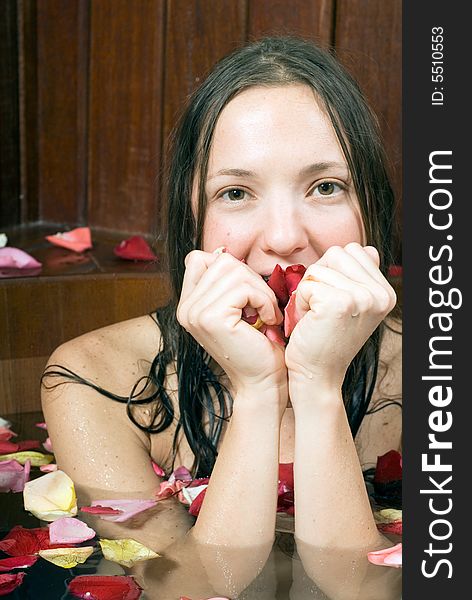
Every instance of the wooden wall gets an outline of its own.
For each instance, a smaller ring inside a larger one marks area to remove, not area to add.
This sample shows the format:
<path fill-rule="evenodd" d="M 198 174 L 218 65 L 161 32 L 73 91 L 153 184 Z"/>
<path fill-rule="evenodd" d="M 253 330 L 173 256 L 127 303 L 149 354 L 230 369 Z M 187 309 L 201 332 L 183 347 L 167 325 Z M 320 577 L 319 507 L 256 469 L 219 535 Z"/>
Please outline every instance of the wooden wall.
<path fill-rule="evenodd" d="M 378 113 L 394 170 L 395 189 L 400 195 L 401 109 L 401 0 L 171 0 L 3 0 L 0 10 L 11 26 L 5 39 L 9 74 L 0 79 L 7 83 L 8 106 L 2 106 L 2 121 L 15 111 L 14 75 L 16 63 L 19 102 L 17 121 L 10 119 L 9 153 L 1 152 L 1 173 L 9 181 L 2 198 L 1 226 L 38 221 L 58 223 L 80 224 L 135 233 L 163 233 L 160 187 L 165 141 L 186 99 L 215 61 L 239 44 L 272 33 L 296 33 L 336 47 L 343 62 L 354 72 Z M 21 155 L 19 170 L 17 153 Z"/>

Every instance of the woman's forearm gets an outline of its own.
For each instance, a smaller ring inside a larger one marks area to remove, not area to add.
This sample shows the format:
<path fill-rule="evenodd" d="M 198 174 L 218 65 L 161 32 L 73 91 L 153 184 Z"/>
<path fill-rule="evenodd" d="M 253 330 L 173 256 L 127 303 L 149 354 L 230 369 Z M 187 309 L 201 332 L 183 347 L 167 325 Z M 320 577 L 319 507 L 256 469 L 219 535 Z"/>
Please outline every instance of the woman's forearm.
<path fill-rule="evenodd" d="M 277 499 L 279 437 L 281 416 L 279 406 L 280 394 L 287 391 L 272 388 L 262 391 L 254 389 L 250 392 L 240 393 L 235 397 L 232 417 L 219 452 L 202 507 L 192 534 L 199 543 L 239 547 L 253 546 L 272 541 L 274 536 Z"/>
<path fill-rule="evenodd" d="M 297 539 L 317 547 L 360 548 L 375 545 L 379 540 L 354 442 L 350 430 L 340 391 L 325 387 L 312 380 L 290 382 L 290 395 L 294 409 L 296 426 L 294 470 L 295 496 L 295 534 Z"/>

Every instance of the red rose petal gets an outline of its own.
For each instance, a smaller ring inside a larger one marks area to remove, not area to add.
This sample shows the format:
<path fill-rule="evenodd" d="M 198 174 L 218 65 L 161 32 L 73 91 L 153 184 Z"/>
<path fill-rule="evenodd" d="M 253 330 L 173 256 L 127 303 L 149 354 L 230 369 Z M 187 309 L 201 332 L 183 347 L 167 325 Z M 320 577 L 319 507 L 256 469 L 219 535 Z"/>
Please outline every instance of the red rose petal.
<path fill-rule="evenodd" d="M 0 441 L 0 454 L 8 454 L 13 453 L 18 451 L 19 445 L 19 444 L 8 441 Z"/>
<path fill-rule="evenodd" d="M 14 569 L 22 569 L 27 568 L 33 565 L 38 560 L 39 556 L 30 556 L 17 556 L 10 558 L 0 559 L 0 572 L 7 571 Z"/>
<path fill-rule="evenodd" d="M 398 451 L 390 450 L 390 451 L 381 456 L 377 457 L 377 461 L 374 478 L 374 483 L 386 483 L 392 481 L 397 481 L 402 479 L 402 472 L 401 455 Z"/>
<path fill-rule="evenodd" d="M 279 302 L 279 306 L 285 307 L 286 303 L 288 302 L 289 296 L 286 285 L 284 270 L 280 265 L 276 264 L 271 275 L 267 283 L 274 292 Z"/>
<path fill-rule="evenodd" d="M 287 291 L 290 296 L 294 291 L 295 291 L 304 275 L 306 270 L 305 266 L 301 264 L 297 264 L 289 266 L 285 269 L 285 279 Z"/>
<path fill-rule="evenodd" d="M 284 313 L 284 334 L 287 339 L 290 335 L 300 319 L 296 310 L 296 291 L 294 291 L 291 296 L 285 308 Z"/>
<path fill-rule="evenodd" d="M 18 451 L 22 451 L 33 450 L 39 448 L 40 448 L 41 444 L 39 440 L 26 440 L 18 442 Z"/>
<path fill-rule="evenodd" d="M 195 499 L 194 499 L 189 508 L 189 514 L 190 514 L 196 517 L 199 513 L 206 493 L 207 488 L 205 488 L 205 489 L 201 491 Z"/>
<path fill-rule="evenodd" d="M 398 535 L 402 536 L 402 520 L 398 520 L 390 523 L 381 523 L 377 525 L 378 530 L 383 533 L 389 533 Z"/>
<path fill-rule="evenodd" d="M 0 550 L 11 556 L 23 556 L 37 554 L 40 550 L 56 548 L 67 546 L 63 544 L 51 544 L 49 538 L 49 530 L 47 527 L 43 528 L 37 528 L 27 529 L 21 526 L 15 526 L 0 542 Z"/>
<path fill-rule="evenodd" d="M 144 238 L 136 235 L 124 240 L 114 248 L 114 254 L 122 259 L 131 260 L 153 261 L 157 258 Z"/>
<path fill-rule="evenodd" d="M 89 576 L 85 575 L 75 577 L 68 585 L 69 592 L 76 596 L 85 600 L 138 600 L 141 595 L 141 589 L 132 577 L 126 576 Z"/>
<path fill-rule="evenodd" d="M 116 509 L 109 507 L 98 505 L 94 506 L 89 506 L 81 507 L 80 510 L 87 513 L 94 514 L 114 515 L 118 515 L 123 514 L 124 510 Z"/>
<path fill-rule="evenodd" d="M 9 594 L 21 584 L 26 573 L 24 572 L 20 572 L 15 574 L 4 574 L 0 575 L 0 596 L 3 596 Z"/>

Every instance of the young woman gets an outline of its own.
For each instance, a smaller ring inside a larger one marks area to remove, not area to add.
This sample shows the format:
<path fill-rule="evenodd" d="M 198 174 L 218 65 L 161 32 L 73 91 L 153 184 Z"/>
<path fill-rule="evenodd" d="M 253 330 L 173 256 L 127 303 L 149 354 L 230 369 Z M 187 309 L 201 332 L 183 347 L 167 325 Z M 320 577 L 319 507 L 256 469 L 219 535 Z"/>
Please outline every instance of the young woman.
<path fill-rule="evenodd" d="M 145 495 L 159 483 L 151 465 L 151 458 L 169 473 L 182 464 L 199 476 L 212 475 L 203 505 L 191 532 L 192 541 L 204 546 L 269 548 L 274 538 L 279 463 L 293 463 L 295 482 L 295 537 L 302 547 L 372 549 L 380 544 L 361 469 L 375 464 L 377 456 L 401 446 L 401 413 L 395 401 L 401 390 L 400 334 L 389 315 L 396 303 L 396 296 L 385 276 L 391 257 L 393 198 L 376 123 L 355 83 L 330 54 L 307 42 L 292 38 L 268 38 L 248 45 L 219 62 L 201 87 L 194 93 L 174 135 L 167 193 L 168 217 L 167 249 L 173 296 L 168 306 L 153 314 L 106 327 L 65 343 L 52 354 L 43 379 L 43 408 L 59 467 L 69 473 L 80 491 L 91 490 L 122 497 L 124 493 Z M 297 263 L 307 267 L 294 299 L 298 321 L 285 346 L 274 341 L 243 318 L 249 308 L 272 331 L 284 321 L 275 294 L 265 282 L 277 264 L 284 268 Z M 178 542 L 193 524 L 174 502 L 163 503 L 146 525 L 158 552 Z"/>

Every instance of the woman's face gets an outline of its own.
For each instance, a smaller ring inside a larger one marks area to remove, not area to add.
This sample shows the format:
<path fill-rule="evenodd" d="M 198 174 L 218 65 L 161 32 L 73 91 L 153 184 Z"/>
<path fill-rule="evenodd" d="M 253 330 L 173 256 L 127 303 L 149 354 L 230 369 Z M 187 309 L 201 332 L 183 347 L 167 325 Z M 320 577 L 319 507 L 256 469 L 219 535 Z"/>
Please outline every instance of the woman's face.
<path fill-rule="evenodd" d="M 208 202 L 203 234 L 203 250 L 210 252 L 224 245 L 232 255 L 244 261 L 260 275 L 269 275 L 277 263 L 284 267 L 299 263 L 307 266 L 318 260 L 331 245 L 343 246 L 352 241 L 362 243 L 364 236 L 358 203 L 344 156 L 329 119 L 320 109 L 310 88 L 302 84 L 269 88 L 259 87 L 250 88 L 236 97 L 224 108 L 216 125 L 205 185 Z"/>

